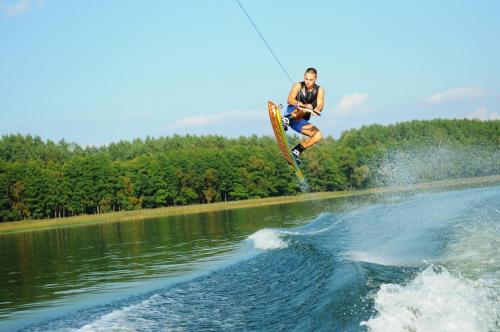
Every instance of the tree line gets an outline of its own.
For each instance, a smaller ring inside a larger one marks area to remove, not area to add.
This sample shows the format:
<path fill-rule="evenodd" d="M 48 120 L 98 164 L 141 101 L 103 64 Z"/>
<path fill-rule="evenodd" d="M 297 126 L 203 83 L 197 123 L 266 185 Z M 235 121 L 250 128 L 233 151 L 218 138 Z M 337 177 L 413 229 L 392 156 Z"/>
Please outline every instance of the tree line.
<path fill-rule="evenodd" d="M 233 138 L 218 136 L 171 136 L 121 141 L 98 147 L 82 147 L 74 143 L 45 141 L 37 136 L 10 134 L 0 138 L 0 221 L 63 217 L 84 214 L 96 214 L 114 211 L 237 200 L 296 194 L 300 190 L 295 178 L 282 158 L 273 138 L 256 136 Z M 456 120 L 414 121 L 385 126 L 373 125 L 345 131 L 338 140 L 328 137 L 304 153 L 302 168 L 312 191 L 329 191 L 364 188 L 399 183 L 496 174 L 500 174 L 500 121 Z M 288 138 L 294 144 L 300 139 L 296 135 Z"/>

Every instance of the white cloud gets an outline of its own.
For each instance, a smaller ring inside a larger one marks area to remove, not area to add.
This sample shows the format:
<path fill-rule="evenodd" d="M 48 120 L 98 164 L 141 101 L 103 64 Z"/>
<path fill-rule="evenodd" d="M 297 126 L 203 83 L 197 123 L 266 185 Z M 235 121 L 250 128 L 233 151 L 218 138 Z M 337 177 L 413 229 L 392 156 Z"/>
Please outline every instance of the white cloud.
<path fill-rule="evenodd" d="M 361 93 L 353 93 L 355 94 L 345 96 L 341 99 L 337 106 L 334 108 L 334 112 L 340 114 L 346 115 L 351 114 L 365 114 L 371 110 L 365 106 L 366 102 L 368 99 L 368 95 Z"/>
<path fill-rule="evenodd" d="M 223 125 L 232 126 L 240 124 L 258 121 L 264 117 L 263 112 L 253 111 L 232 111 L 209 115 L 200 115 L 186 118 L 182 119 L 176 121 L 170 125 L 170 129 L 175 129 L 198 128 L 208 127 L 216 125 Z"/>
<path fill-rule="evenodd" d="M 482 97 L 486 95 L 485 91 L 483 89 L 475 87 L 459 87 L 442 92 L 438 92 L 427 98 L 427 103 L 432 104 L 441 104 L 450 101 L 464 100 L 477 99 Z"/>
<path fill-rule="evenodd" d="M 469 113 L 466 117 L 466 118 L 473 119 L 478 119 L 483 121 L 490 120 L 500 120 L 500 115 L 497 113 L 488 111 L 488 109 L 484 107 L 479 107 L 473 112 Z"/>
<path fill-rule="evenodd" d="M 31 1 L 29 0 L 22 0 L 14 4 L 8 5 L 10 4 L 6 4 L 2 1 L 0 1 L 0 10 L 4 12 L 5 15 L 10 16 L 15 16 L 27 11 L 31 8 Z"/>
<path fill-rule="evenodd" d="M 0 12 L 2 12 L 7 16 L 16 16 L 26 12 L 33 8 L 32 3 L 34 3 L 37 8 L 43 7 L 45 5 L 45 1 L 43 0 L 20 0 L 12 4 L 6 4 L 4 0 L 0 0 Z"/>

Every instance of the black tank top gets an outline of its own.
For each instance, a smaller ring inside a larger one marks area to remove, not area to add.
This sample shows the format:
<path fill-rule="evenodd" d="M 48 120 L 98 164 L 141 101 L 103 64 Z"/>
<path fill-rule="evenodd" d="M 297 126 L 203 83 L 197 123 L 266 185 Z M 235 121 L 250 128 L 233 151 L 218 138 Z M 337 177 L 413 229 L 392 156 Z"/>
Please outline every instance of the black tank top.
<path fill-rule="evenodd" d="M 308 92 L 304 81 L 302 81 L 301 83 L 300 81 L 301 87 L 298 93 L 297 92 L 296 100 L 306 104 L 312 104 L 313 108 L 317 108 L 317 100 L 319 88 L 321 86 L 319 86 L 315 84 L 312 90 Z M 311 114 L 307 113 L 304 117 L 305 120 L 309 120 L 311 115 Z"/>

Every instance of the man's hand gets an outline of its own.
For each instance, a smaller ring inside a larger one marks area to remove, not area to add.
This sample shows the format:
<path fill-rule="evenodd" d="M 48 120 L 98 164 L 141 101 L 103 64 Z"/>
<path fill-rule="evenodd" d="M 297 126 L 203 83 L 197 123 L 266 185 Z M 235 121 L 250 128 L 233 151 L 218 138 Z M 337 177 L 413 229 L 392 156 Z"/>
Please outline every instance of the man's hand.
<path fill-rule="evenodd" d="M 306 113 L 313 114 L 311 115 L 319 116 L 321 115 L 318 111 L 314 110 L 311 104 L 306 104 L 303 106 L 298 106 L 297 108 L 302 111 Z"/>

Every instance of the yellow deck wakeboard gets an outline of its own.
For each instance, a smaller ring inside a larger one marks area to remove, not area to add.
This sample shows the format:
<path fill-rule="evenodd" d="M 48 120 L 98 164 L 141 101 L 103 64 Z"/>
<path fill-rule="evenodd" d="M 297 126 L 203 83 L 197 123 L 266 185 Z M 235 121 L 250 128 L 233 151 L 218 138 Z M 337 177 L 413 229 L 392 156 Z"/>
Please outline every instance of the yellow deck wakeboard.
<path fill-rule="evenodd" d="M 291 169 L 295 174 L 299 182 L 300 186 L 303 191 L 308 191 L 308 187 L 307 182 L 296 162 L 291 150 L 283 127 L 281 115 L 279 107 L 275 105 L 272 101 L 268 101 L 268 110 L 274 134 L 279 148 L 284 158 L 288 163 Z"/>

